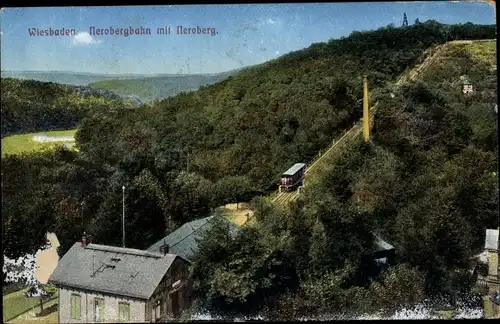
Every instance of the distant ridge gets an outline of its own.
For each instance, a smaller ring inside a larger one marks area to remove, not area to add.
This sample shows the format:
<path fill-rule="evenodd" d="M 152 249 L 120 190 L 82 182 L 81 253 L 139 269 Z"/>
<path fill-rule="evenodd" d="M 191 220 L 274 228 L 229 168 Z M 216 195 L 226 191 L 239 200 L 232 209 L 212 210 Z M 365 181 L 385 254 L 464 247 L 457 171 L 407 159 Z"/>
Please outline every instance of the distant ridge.
<path fill-rule="evenodd" d="M 246 66 L 241 68 L 219 72 L 213 73 L 192 73 L 188 74 L 162 73 L 140 74 L 130 73 L 100 73 L 88 72 L 66 71 L 48 71 L 26 70 L 1 70 L 2 77 L 14 77 L 10 75 L 28 75 L 35 74 L 39 75 L 56 74 L 66 74 L 83 76 L 87 76 L 107 78 L 128 78 L 133 79 L 137 78 L 158 77 L 171 77 L 194 76 L 218 76 L 216 75 L 235 73 L 249 67 Z"/>
<path fill-rule="evenodd" d="M 114 78 L 90 83 L 89 86 L 95 89 L 103 89 L 110 90 L 122 96 L 128 97 L 135 96 L 142 102 L 150 102 L 156 100 L 160 100 L 177 94 L 183 92 L 195 91 L 201 87 L 217 83 L 222 81 L 233 75 L 237 74 L 241 69 L 222 73 L 214 74 L 171 75 L 160 75 L 144 77 L 127 78 Z"/>
<path fill-rule="evenodd" d="M 145 74 L 114 74 L 66 71 L 21 71 L 5 70 L 1 71 L 1 78 L 11 78 L 23 80 L 33 80 L 43 82 L 51 82 L 61 84 L 76 86 L 89 86 L 97 89 L 110 90 L 124 97 L 136 97 L 142 102 L 146 102 L 171 96 L 184 91 L 192 91 L 197 89 L 201 86 L 216 83 L 247 68 L 247 67 L 237 69 L 218 73 L 192 74 L 171 74 L 167 73 Z"/>

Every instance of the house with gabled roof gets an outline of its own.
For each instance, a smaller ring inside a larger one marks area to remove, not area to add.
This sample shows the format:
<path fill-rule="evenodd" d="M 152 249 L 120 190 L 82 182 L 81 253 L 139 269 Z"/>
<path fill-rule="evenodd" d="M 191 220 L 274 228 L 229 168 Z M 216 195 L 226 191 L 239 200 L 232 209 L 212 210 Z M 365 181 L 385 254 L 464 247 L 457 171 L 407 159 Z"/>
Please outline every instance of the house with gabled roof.
<path fill-rule="evenodd" d="M 188 279 L 188 270 L 189 262 L 180 256 L 170 253 L 167 246 L 161 245 L 154 251 L 148 251 L 94 244 L 87 244 L 89 239 L 84 232 L 81 242 L 76 242 L 61 259 L 57 267 L 49 279 L 49 283 L 56 285 L 59 289 L 59 323 L 137 322 L 150 322 L 163 321 L 177 317 L 190 306 L 191 283 Z"/>

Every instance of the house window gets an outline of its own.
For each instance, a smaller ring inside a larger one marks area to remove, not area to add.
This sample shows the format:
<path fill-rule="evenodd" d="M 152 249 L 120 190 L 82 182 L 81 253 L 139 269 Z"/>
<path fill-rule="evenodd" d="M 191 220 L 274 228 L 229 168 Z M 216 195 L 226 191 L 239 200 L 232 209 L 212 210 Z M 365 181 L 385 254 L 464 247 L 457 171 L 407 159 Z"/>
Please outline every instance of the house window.
<path fill-rule="evenodd" d="M 119 322 L 125 322 L 130 320 L 130 304 L 128 303 L 123 302 L 119 302 L 118 305 L 119 318 Z"/>
<path fill-rule="evenodd" d="M 155 319 L 156 321 L 160 319 L 161 317 L 160 305 L 160 301 L 158 299 L 155 303 L 155 307 L 154 309 L 155 315 Z"/>
<path fill-rule="evenodd" d="M 70 308 L 71 314 L 71 318 L 74 319 L 80 319 L 81 317 L 81 296 L 77 294 L 71 294 L 70 299 L 70 303 L 71 307 Z"/>
<path fill-rule="evenodd" d="M 103 322 L 104 308 L 104 299 L 100 298 L 94 298 L 94 322 Z"/>

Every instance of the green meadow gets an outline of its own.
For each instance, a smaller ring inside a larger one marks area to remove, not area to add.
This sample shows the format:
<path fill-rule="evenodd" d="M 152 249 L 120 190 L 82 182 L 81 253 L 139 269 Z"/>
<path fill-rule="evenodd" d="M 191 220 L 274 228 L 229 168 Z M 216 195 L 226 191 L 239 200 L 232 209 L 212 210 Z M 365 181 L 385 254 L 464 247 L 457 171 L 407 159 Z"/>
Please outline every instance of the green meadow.
<path fill-rule="evenodd" d="M 9 155 L 28 153 L 34 151 L 39 151 L 47 149 L 51 149 L 59 145 L 67 143 L 74 143 L 74 141 L 43 142 L 34 141 L 34 137 L 39 135 L 42 136 L 44 135 L 49 137 L 62 136 L 66 137 L 69 136 L 75 137 L 76 129 L 71 130 L 57 131 L 51 131 L 31 133 L 7 136 L 1 140 L 1 145 L 2 157 Z"/>
<path fill-rule="evenodd" d="M 31 298 L 24 296 L 28 289 L 27 288 L 11 293 L 7 295 L 3 296 L 3 318 L 4 322 L 10 321 L 12 319 L 34 308 L 37 309 L 40 304 L 40 300 L 37 298 Z M 52 297 L 44 301 L 44 309 L 54 304 L 54 301 L 57 302 L 58 292 L 56 292 Z"/>

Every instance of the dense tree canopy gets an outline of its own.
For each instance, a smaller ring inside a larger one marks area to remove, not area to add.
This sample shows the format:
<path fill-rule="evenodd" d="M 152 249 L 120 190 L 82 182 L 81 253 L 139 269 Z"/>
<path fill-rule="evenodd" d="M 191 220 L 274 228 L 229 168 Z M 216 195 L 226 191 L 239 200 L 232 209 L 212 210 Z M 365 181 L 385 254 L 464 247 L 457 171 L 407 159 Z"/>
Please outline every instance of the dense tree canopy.
<path fill-rule="evenodd" d="M 49 82 L 43 82 L 31 80 L 24 80 L 9 78 L 1 78 L 1 114 L 2 122 L 1 131 L 2 137 L 12 134 L 49 130 L 74 128 L 83 118 L 98 112 L 103 112 L 126 108 L 135 108 L 135 104 L 129 100 L 123 100 L 118 96 L 111 93 L 87 90 L 77 87 Z"/>
<path fill-rule="evenodd" d="M 469 289 L 468 273 L 471 258 L 481 250 L 486 228 L 497 227 L 498 205 L 497 122 L 493 108 L 496 98 L 495 71 L 458 44 L 451 47 L 420 76 L 421 80 L 393 90 L 393 96 L 381 93 L 373 131 L 372 145 L 353 143 L 318 183 L 308 187 L 301 199 L 289 211 L 281 211 L 262 201 L 254 201 L 255 214 L 259 221 L 257 238 L 247 239 L 248 246 L 254 246 L 256 241 L 293 242 L 288 245 L 281 245 L 278 262 L 289 265 L 300 280 L 288 286 L 290 291 L 269 297 L 264 308 L 271 318 L 292 319 L 313 314 L 389 308 L 414 303 L 433 296 L 455 296 Z M 370 231 L 379 232 L 397 248 L 399 264 L 379 276 L 364 264 L 370 259 Z M 463 95 L 459 77 L 466 74 L 473 80 L 475 95 L 468 97 Z M 235 251 L 212 266 L 246 260 Z M 194 273 L 196 279 L 204 283 L 213 282 L 214 276 L 198 276 Z M 210 307 L 214 310 L 213 297 L 202 294 Z M 236 305 L 227 302 L 215 309 L 232 309 Z M 232 291 L 219 292 L 228 299 L 235 295 Z M 252 258 L 259 258 L 262 252 L 256 249 Z M 246 308 L 256 310 L 257 306 L 247 302 Z M 225 273 L 219 271 L 216 276 L 224 278 Z M 236 240 L 246 240 L 242 234 Z M 240 273 L 242 278 L 253 276 Z"/>
<path fill-rule="evenodd" d="M 372 103 L 379 102 L 371 146 L 353 142 L 330 170 L 289 208 L 274 207 L 263 198 L 254 198 L 251 202 L 258 225 L 244 228 L 233 239 L 224 226 L 217 226 L 204 239 L 192 272 L 199 303 L 217 310 L 264 311 L 278 318 L 291 318 L 299 313 L 395 306 L 396 302 L 412 303 L 426 294 L 449 291 L 455 288 L 472 254 L 478 251 L 486 227 L 494 227 L 498 208 L 496 115 L 491 108 L 496 99 L 496 81 L 487 65 L 466 51 L 458 49 L 418 78 L 422 80 L 393 89 L 395 78 L 420 60 L 428 47 L 455 39 L 495 38 L 495 26 L 458 25 L 448 26 L 427 22 L 415 26 L 354 33 L 349 37 L 322 43 L 245 70 L 221 82 L 190 93 L 183 93 L 140 109 L 102 109 L 83 119 L 76 136 L 79 153 L 60 148 L 55 151 L 2 158 L 2 213 L 4 220 L 4 252 L 11 257 L 36 250 L 48 229 L 57 233 L 63 254 L 86 228 L 95 242 L 120 245 L 122 185 L 126 187 L 127 247 L 145 248 L 181 224 L 206 215 L 221 204 L 245 200 L 274 188 L 281 172 L 294 163 L 310 159 L 362 116 L 362 75 L 369 75 Z M 372 231 L 379 232 L 397 247 L 399 265 L 379 275 L 372 271 Z M 465 73 L 476 83 L 476 95 L 464 98 L 458 78 Z"/>

